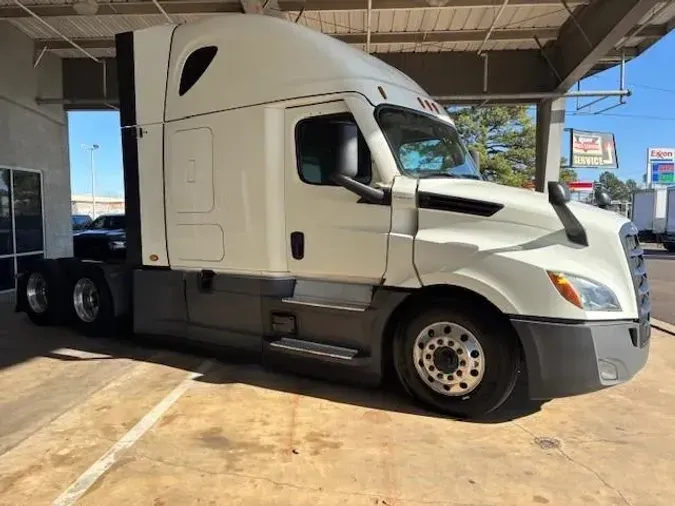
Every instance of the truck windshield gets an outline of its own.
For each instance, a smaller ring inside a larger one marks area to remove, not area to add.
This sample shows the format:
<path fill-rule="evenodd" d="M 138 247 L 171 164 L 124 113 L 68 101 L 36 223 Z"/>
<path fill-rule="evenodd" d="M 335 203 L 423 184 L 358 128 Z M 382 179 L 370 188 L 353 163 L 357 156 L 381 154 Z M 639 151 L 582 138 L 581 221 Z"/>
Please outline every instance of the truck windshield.
<path fill-rule="evenodd" d="M 462 143 L 455 128 L 430 116 L 407 109 L 387 106 L 379 109 L 376 114 L 378 122 L 391 148 L 402 173 L 415 178 L 446 177 L 482 179 L 481 175 L 472 158 Z"/>

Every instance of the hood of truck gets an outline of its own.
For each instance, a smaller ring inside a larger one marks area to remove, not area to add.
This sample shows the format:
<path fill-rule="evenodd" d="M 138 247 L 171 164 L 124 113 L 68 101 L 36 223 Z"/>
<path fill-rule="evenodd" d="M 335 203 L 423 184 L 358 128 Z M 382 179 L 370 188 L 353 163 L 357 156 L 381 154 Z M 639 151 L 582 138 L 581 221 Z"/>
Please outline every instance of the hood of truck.
<path fill-rule="evenodd" d="M 438 178 L 419 180 L 417 186 L 418 218 L 414 257 L 415 267 L 422 285 L 447 284 L 459 285 L 481 294 L 506 313 L 513 314 L 586 320 L 633 318 L 637 316 L 634 288 L 625 251 L 620 238 L 621 227 L 630 222 L 619 214 L 582 203 L 571 202 L 567 205 L 586 232 L 588 246 L 583 246 L 570 241 L 560 220 L 546 194 L 474 180 Z M 597 281 L 609 287 L 617 296 L 623 309 L 619 312 L 586 312 L 563 300 L 548 278 L 547 271 L 564 272 Z"/>
<path fill-rule="evenodd" d="M 476 216 L 484 220 L 510 223 L 551 232 L 560 231 L 563 226 L 554 209 L 548 200 L 548 195 L 530 190 L 506 186 L 478 180 L 429 178 L 420 180 L 418 186 L 418 195 L 431 194 L 481 203 L 495 204 L 502 207 L 490 216 Z M 602 231 L 615 234 L 628 220 L 617 213 L 600 209 L 594 206 L 577 202 L 569 202 L 568 206 L 587 231 L 587 232 Z M 595 234 L 589 233 L 589 242 Z"/>

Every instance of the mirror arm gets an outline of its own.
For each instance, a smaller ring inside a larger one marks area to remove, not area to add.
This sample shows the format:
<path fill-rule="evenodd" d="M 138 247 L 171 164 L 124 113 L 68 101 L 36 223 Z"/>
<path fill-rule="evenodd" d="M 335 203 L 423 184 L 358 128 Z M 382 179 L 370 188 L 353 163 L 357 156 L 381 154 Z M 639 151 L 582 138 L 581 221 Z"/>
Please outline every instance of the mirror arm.
<path fill-rule="evenodd" d="M 380 204 L 384 203 L 385 199 L 385 191 L 365 185 L 351 178 L 342 174 L 336 174 L 331 178 L 334 182 L 360 196 L 369 203 Z"/>

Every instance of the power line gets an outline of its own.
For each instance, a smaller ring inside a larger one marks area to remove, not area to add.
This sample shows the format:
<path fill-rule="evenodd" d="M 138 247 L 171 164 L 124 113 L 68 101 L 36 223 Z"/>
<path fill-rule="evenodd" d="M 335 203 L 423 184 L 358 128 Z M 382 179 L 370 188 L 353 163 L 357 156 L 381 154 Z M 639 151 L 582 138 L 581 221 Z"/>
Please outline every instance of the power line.
<path fill-rule="evenodd" d="M 675 89 L 671 89 L 656 87 L 639 83 L 633 83 L 632 86 L 659 91 L 669 93 L 675 93 Z"/>
<path fill-rule="evenodd" d="M 572 110 L 570 111 L 565 111 L 569 114 L 575 116 L 598 116 L 615 117 L 637 119 L 649 120 L 654 121 L 675 121 L 675 117 L 664 117 L 660 116 L 640 115 L 627 114 L 615 113 L 585 113 Z"/>

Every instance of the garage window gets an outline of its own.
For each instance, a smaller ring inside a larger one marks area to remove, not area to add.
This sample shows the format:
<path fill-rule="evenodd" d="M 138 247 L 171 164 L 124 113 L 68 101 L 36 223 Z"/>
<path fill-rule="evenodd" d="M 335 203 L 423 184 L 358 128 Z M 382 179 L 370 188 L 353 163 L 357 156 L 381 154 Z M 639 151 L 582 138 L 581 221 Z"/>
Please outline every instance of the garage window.
<path fill-rule="evenodd" d="M 194 86 L 205 72 L 215 57 L 218 50 L 216 46 L 206 46 L 193 51 L 187 58 L 182 71 L 179 87 L 179 96 L 182 96 Z"/>
<path fill-rule="evenodd" d="M 22 271 L 33 262 L 43 257 L 44 243 L 44 236 L 41 174 L 38 172 L 0 167 L 0 292 L 15 289 L 15 274 Z"/>

